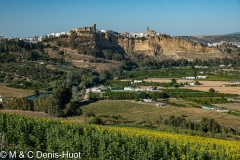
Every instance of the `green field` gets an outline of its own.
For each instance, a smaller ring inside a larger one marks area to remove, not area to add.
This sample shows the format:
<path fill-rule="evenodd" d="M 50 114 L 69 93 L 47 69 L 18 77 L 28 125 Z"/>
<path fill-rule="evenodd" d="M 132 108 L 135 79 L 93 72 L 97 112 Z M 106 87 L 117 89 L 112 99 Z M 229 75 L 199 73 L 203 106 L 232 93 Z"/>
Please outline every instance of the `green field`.
<path fill-rule="evenodd" d="M 101 100 L 91 103 L 90 103 L 81 107 L 83 111 L 83 115 L 78 117 L 73 117 L 67 118 L 72 121 L 85 122 L 89 121 L 89 117 L 85 117 L 87 113 L 94 112 L 96 116 L 102 117 L 115 116 L 119 116 L 128 121 L 132 123 L 145 120 L 146 121 L 151 121 L 158 120 L 160 116 L 167 118 L 173 115 L 176 116 L 182 116 L 184 115 L 186 119 L 191 120 L 200 121 L 202 117 L 210 117 L 216 120 L 220 124 L 228 128 L 231 127 L 237 129 L 240 125 L 240 117 L 224 113 L 217 113 L 219 112 L 205 110 L 201 108 L 183 107 L 179 107 L 168 105 L 161 107 L 156 107 L 155 104 L 157 103 L 139 103 L 129 100 L 130 101 L 124 100 Z"/>
<path fill-rule="evenodd" d="M 25 89 L 20 89 L 9 87 L 7 87 L 7 83 L 0 83 L 0 95 L 5 98 L 6 97 L 26 97 L 32 95 L 33 95 L 33 91 Z"/>

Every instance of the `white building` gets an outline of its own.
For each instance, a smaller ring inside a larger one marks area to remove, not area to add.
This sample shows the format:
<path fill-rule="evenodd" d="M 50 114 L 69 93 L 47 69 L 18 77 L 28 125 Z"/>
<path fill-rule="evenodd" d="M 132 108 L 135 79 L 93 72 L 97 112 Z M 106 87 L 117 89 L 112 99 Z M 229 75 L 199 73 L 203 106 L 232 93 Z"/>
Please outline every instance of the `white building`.
<path fill-rule="evenodd" d="M 196 78 L 194 77 L 183 77 L 183 79 L 187 79 L 194 80 Z"/>
<path fill-rule="evenodd" d="M 236 82 L 235 84 L 240 85 L 240 82 Z"/>
<path fill-rule="evenodd" d="M 0 102 L 4 101 L 3 100 L 0 94 Z"/>
<path fill-rule="evenodd" d="M 123 34 L 128 37 L 131 38 L 136 38 L 145 37 L 148 35 L 146 33 L 138 32 L 132 32 L 128 33 L 121 33 L 122 36 Z"/>
<path fill-rule="evenodd" d="M 102 33 L 106 33 L 108 31 L 105 29 L 99 31 Z"/>
<path fill-rule="evenodd" d="M 124 87 L 124 90 L 130 91 L 135 90 L 133 88 L 129 87 Z"/>
<path fill-rule="evenodd" d="M 52 33 L 47 35 L 49 38 L 49 36 L 58 37 L 62 35 L 68 35 L 68 33 L 64 32 L 61 32 L 57 33 Z"/>
<path fill-rule="evenodd" d="M 204 79 L 208 77 L 206 76 L 197 76 L 198 80 L 200 78 L 202 78 Z"/>
<path fill-rule="evenodd" d="M 43 37 L 41 36 L 39 36 L 38 39 L 39 42 L 41 42 Z"/>
<path fill-rule="evenodd" d="M 139 87 L 138 87 L 133 90 L 138 91 L 142 91 L 144 90 Z"/>
<path fill-rule="evenodd" d="M 195 82 L 190 82 L 189 84 L 190 86 L 194 86 Z"/>
<path fill-rule="evenodd" d="M 213 45 L 211 43 L 207 43 L 208 47 L 212 47 Z"/>
<path fill-rule="evenodd" d="M 56 37 L 62 36 L 61 35 L 60 33 L 56 33 L 55 36 Z"/>
<path fill-rule="evenodd" d="M 226 113 L 231 111 L 227 109 L 226 109 L 218 109 L 215 111 L 222 113 Z"/>
<path fill-rule="evenodd" d="M 47 35 L 48 37 L 51 36 L 55 36 L 55 33 L 52 33 Z"/>
<path fill-rule="evenodd" d="M 94 88 L 91 88 L 91 92 L 95 92 L 100 93 L 101 91 L 101 89 L 96 87 L 92 87 Z"/>
<path fill-rule="evenodd" d="M 215 47 L 220 46 L 220 43 L 213 43 L 212 46 Z"/>
<path fill-rule="evenodd" d="M 152 102 L 152 100 L 150 99 L 143 99 L 144 102 Z"/>
<path fill-rule="evenodd" d="M 155 89 L 151 88 L 147 88 L 146 90 L 149 91 L 153 91 Z"/>
<path fill-rule="evenodd" d="M 142 83 L 142 80 L 134 80 L 134 83 Z"/>

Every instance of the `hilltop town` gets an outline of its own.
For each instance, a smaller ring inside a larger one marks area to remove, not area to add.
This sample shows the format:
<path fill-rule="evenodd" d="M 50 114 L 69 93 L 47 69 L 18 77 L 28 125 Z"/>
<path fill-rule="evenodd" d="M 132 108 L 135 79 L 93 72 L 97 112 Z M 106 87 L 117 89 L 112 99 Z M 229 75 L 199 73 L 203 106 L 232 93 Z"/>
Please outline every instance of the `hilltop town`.
<path fill-rule="evenodd" d="M 148 26 L 146 29 L 146 32 L 123 32 L 119 33 L 119 32 L 106 29 L 103 29 L 99 30 L 96 28 L 96 24 L 92 24 L 94 25 L 90 27 L 86 27 L 74 28 L 71 30 L 74 31 L 80 36 L 83 35 L 89 35 L 87 34 L 92 33 L 100 34 L 102 33 L 110 35 L 115 35 L 119 37 L 138 38 L 143 38 L 141 37 L 148 38 L 153 36 L 166 35 L 155 31 L 156 30 L 150 30 Z M 53 33 L 45 35 L 39 36 L 30 37 L 26 38 L 19 38 L 19 39 L 29 43 L 33 43 L 42 42 L 42 39 L 45 37 L 59 37 L 63 35 L 69 35 L 72 33 L 68 32 L 61 32 L 57 33 Z M 208 46 L 209 47 L 216 47 L 221 46 L 229 42 L 225 41 L 222 41 L 210 43 L 205 43 L 199 39 L 199 44 L 200 43 L 204 43 L 203 44 Z M 179 38 L 188 38 L 190 41 L 198 43 L 198 41 L 195 39 L 198 37 L 188 36 L 179 36 Z M 240 39 L 239 41 L 233 42 L 231 42 L 231 45 L 235 46 L 239 48 L 240 48 Z M 11 39 L 14 37 L 10 37 L 0 36 L 0 42 L 1 40 L 2 39 Z M 233 36 L 233 34 L 229 35 L 232 36 Z M 169 37 L 173 37 L 175 36 L 171 36 Z M 202 38 L 204 37 L 203 35 Z"/>

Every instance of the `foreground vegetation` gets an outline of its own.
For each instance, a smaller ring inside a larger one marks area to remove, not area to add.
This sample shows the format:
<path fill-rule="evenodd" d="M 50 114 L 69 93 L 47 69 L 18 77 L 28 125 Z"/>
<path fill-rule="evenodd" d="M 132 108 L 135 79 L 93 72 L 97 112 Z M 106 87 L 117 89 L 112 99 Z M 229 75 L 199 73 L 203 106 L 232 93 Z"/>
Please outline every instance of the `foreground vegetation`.
<path fill-rule="evenodd" d="M 61 152 L 67 150 L 70 152 L 81 152 L 81 157 L 88 159 L 151 159 L 200 159 L 214 159 L 218 160 L 225 159 L 240 159 L 239 149 L 240 143 L 236 141 L 219 140 L 213 139 L 166 133 L 142 129 L 130 128 L 106 127 L 87 125 L 85 125 L 63 121 L 39 118 L 32 118 L 24 116 L 12 114 L 0 113 L 0 129 L 6 136 L 5 142 L 3 145 L 4 151 L 16 150 L 18 151 L 39 150 L 47 152 Z"/>

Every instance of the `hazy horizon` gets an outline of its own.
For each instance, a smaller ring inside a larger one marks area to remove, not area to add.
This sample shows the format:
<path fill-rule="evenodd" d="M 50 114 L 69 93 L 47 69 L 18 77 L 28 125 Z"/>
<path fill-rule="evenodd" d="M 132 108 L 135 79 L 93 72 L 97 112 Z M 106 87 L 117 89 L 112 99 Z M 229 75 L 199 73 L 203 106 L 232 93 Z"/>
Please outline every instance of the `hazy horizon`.
<path fill-rule="evenodd" d="M 28 37 L 46 35 L 52 33 L 63 32 L 67 32 L 76 27 L 91 26 L 93 24 L 97 24 L 97 29 L 108 29 L 120 32 L 145 32 L 147 26 L 151 29 L 161 33 L 177 36 L 193 36 L 210 35 L 229 34 L 240 31 L 240 0 L 225 1 L 223 0 L 213 0 L 209 1 L 205 0 L 188 1 L 186 0 L 159 1 L 155 0 L 151 1 L 142 0 L 122 1 L 111 1 L 107 0 L 97 1 L 98 0 L 83 1 L 71 0 L 73 1 L 57 0 L 48 1 L 44 0 L 40 1 L 23 0 L 19 1 L 9 0 L 1 0 L 0 21 L 1 21 L 0 30 L 0 36 L 15 37 Z"/>

